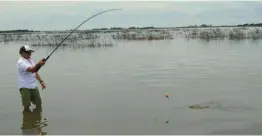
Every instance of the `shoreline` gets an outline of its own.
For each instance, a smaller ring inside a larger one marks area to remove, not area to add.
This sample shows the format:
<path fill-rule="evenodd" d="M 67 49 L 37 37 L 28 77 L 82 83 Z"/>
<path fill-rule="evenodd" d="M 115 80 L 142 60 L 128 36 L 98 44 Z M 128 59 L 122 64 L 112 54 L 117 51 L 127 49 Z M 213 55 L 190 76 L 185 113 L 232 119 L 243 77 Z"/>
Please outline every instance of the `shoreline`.
<path fill-rule="evenodd" d="M 81 30 L 77 30 L 74 32 L 111 32 L 126 31 L 131 30 L 129 31 L 136 30 L 162 30 L 183 29 L 195 29 L 199 28 L 204 29 L 213 28 L 253 28 L 262 27 L 262 25 L 253 26 L 251 25 L 247 26 L 241 25 L 223 25 L 221 26 L 191 26 L 173 27 L 138 27 L 120 28 L 97 28 Z M 15 29 L 13 30 L 0 30 L 0 34 L 5 33 L 28 33 L 43 32 L 47 33 L 52 32 L 60 33 L 65 32 L 69 32 L 73 30 L 38 30 L 20 29 Z"/>

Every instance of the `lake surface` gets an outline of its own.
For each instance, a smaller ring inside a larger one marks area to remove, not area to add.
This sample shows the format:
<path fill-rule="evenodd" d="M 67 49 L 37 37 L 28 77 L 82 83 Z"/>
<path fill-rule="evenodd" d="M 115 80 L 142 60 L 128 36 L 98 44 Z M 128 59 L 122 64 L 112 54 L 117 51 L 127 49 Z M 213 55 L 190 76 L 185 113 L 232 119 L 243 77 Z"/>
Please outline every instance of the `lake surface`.
<path fill-rule="evenodd" d="M 175 39 L 171 41 L 119 41 L 116 46 L 108 48 L 70 48 L 62 47 L 57 50 L 39 73 L 47 86 L 47 90 L 40 90 L 43 101 L 43 118 L 47 118 L 47 126 L 41 129 L 49 135 L 79 134 L 262 134 L 262 98 L 262 52 L 261 40 L 226 41 L 210 41 Z M 23 118 L 20 94 L 17 88 L 17 77 L 16 62 L 19 57 L 18 50 L 21 45 L 16 43 L 0 44 L 1 53 L 0 84 L 0 134 L 22 134 L 21 126 Z M 53 48 L 39 47 L 33 55 L 34 61 L 45 57 L 51 52 Z M 187 106 L 212 102 L 210 108 L 204 109 L 191 109 Z M 165 98 L 164 93 L 169 93 L 170 100 Z"/>

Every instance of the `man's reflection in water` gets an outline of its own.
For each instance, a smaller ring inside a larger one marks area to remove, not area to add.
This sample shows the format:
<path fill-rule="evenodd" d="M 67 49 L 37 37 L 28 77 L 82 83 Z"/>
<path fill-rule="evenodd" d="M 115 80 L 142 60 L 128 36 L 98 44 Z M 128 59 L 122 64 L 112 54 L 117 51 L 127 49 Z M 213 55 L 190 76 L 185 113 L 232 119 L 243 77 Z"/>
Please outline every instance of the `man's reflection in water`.
<path fill-rule="evenodd" d="M 42 132 L 42 128 L 46 126 L 47 126 L 47 121 L 46 119 L 42 120 L 42 112 L 38 111 L 29 112 L 27 111 L 28 112 L 23 111 L 23 121 L 21 129 L 22 129 L 22 135 L 44 135 L 48 134 L 46 132 Z"/>

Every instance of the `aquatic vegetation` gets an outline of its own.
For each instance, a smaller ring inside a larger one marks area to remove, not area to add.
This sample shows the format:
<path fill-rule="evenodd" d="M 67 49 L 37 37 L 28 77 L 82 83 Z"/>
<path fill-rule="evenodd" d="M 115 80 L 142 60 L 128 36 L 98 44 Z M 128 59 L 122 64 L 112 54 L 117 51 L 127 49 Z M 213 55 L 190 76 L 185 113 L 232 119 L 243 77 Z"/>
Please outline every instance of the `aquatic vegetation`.
<path fill-rule="evenodd" d="M 225 39 L 234 40 L 253 39 L 258 39 L 262 38 L 261 28 L 249 27 L 232 27 L 230 28 L 198 28 L 184 29 L 184 36 L 187 38 L 196 38 L 208 40 L 211 39 Z"/>
<path fill-rule="evenodd" d="M 0 42 L 8 43 L 9 42 L 19 42 L 25 44 L 29 44 L 33 46 L 55 46 L 57 45 L 66 37 L 68 33 L 52 32 L 36 32 L 34 33 L 6 33 L 0 34 Z M 106 34 L 90 33 L 84 32 L 80 32 L 82 33 L 75 33 L 70 36 L 63 44 L 63 46 L 79 46 L 98 47 L 109 46 L 113 46 L 114 43 L 112 38 Z"/>
<path fill-rule="evenodd" d="M 125 31 L 120 31 L 112 35 L 113 38 L 116 39 L 121 40 L 119 39 L 128 40 L 168 40 L 173 39 L 173 36 L 170 30 L 129 30 Z"/>
<path fill-rule="evenodd" d="M 78 31 L 72 34 L 63 44 L 63 46 L 75 46 L 98 47 L 109 47 L 114 45 L 116 40 L 172 40 L 176 38 L 195 39 L 200 39 L 208 41 L 211 40 L 237 40 L 252 39 L 254 40 L 262 38 L 262 29 L 259 27 L 209 27 L 205 28 L 180 28 L 158 29 L 130 29 L 98 30 Z M 13 42 L 18 42 L 35 46 L 54 46 L 58 44 L 66 37 L 69 32 L 65 31 L 52 31 L 32 32 L 16 32 L 0 33 L 0 42 L 4 43 Z"/>
<path fill-rule="evenodd" d="M 208 105 L 205 105 L 203 106 L 198 104 L 196 105 L 189 106 L 189 108 L 194 109 L 203 109 L 211 107 Z"/>
<path fill-rule="evenodd" d="M 210 102 L 199 104 L 189 106 L 189 108 L 194 109 L 205 109 L 209 108 L 213 105 L 216 104 L 212 101 Z"/>

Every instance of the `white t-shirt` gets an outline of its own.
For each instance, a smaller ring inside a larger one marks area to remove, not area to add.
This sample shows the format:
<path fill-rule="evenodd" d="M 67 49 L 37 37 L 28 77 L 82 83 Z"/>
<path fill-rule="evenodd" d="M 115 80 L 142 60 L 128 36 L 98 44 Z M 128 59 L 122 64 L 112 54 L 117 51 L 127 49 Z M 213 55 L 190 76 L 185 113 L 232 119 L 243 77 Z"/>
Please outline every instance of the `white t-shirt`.
<path fill-rule="evenodd" d="M 26 59 L 22 57 L 17 61 L 18 75 L 18 86 L 19 90 L 21 88 L 26 88 L 33 89 L 37 87 L 37 84 L 36 73 L 27 72 L 26 69 L 31 66 L 34 66 L 35 64 L 35 62 L 31 59 Z"/>

